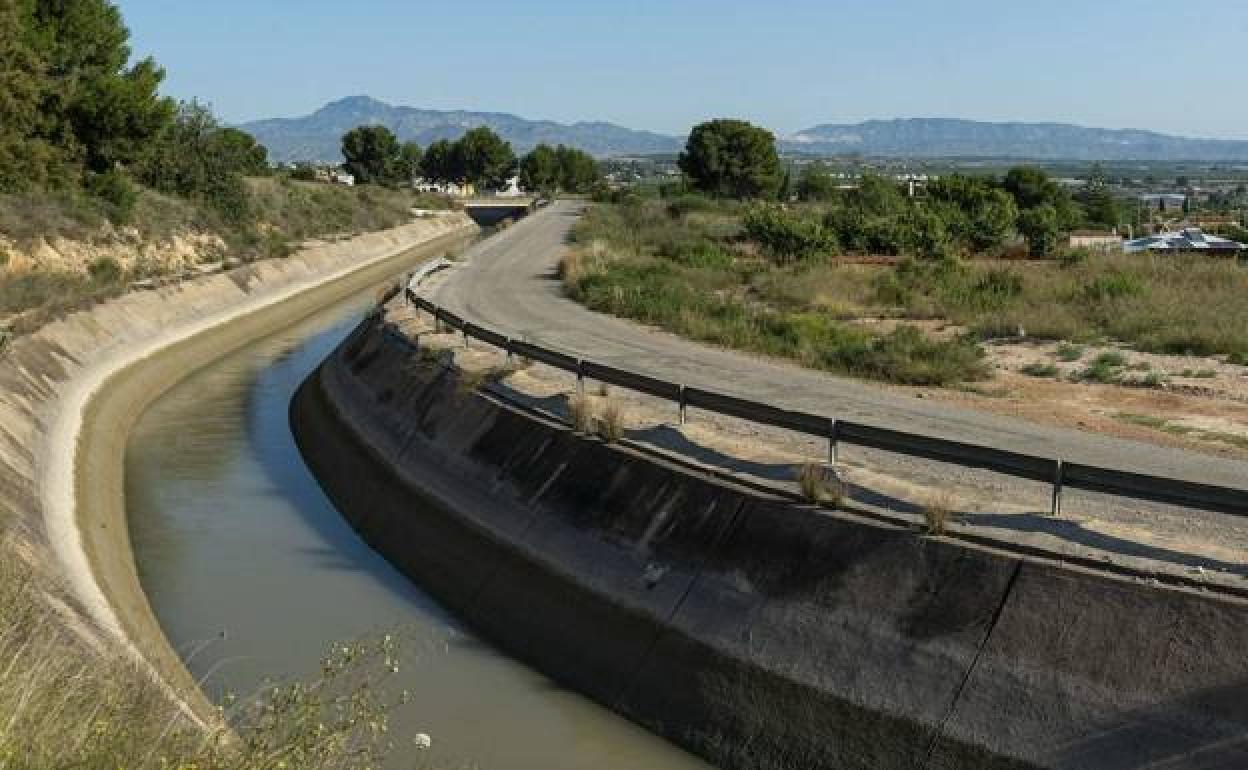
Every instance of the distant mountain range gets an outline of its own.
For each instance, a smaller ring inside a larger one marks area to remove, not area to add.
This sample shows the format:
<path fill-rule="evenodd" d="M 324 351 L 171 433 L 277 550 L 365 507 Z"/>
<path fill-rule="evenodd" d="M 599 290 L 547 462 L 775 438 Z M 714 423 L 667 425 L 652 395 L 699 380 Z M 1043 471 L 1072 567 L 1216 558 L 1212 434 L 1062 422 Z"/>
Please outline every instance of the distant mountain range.
<path fill-rule="evenodd" d="M 823 155 L 853 155 L 893 157 L 990 157 L 1045 160 L 1248 161 L 1248 141 L 1192 139 L 1139 130 L 1109 130 L 1054 123 L 993 123 L 954 119 L 917 118 L 820 125 L 779 140 L 783 152 Z M 683 147 L 685 138 L 631 129 L 605 122 L 562 123 L 530 120 L 506 113 L 432 110 L 391 105 L 364 95 L 334 101 L 308 116 L 256 121 L 240 125 L 268 148 L 273 161 L 339 162 L 341 135 L 364 123 L 386 125 L 405 141 L 416 141 L 423 147 L 438 139 L 455 139 L 474 126 L 490 126 L 522 154 L 539 143 L 566 144 L 599 156 L 675 153 Z"/>
<path fill-rule="evenodd" d="M 992 157 L 1052 160 L 1134 160 L 1157 161 L 1180 160 L 1207 161 L 1248 160 L 1248 141 L 1192 139 L 1133 129 L 1119 130 L 1092 128 L 1056 123 L 994 123 L 955 119 L 914 118 L 910 119 L 874 120 L 848 125 L 820 125 L 787 138 L 783 144 L 788 150 L 830 155 L 852 153 L 875 156 L 933 157 Z"/>
<path fill-rule="evenodd" d="M 604 122 L 580 122 L 573 124 L 529 120 L 503 113 L 460 111 L 441 111 L 391 105 L 366 96 L 354 96 L 332 102 L 310 115 L 297 118 L 261 120 L 240 125 L 268 148 L 271 159 L 282 162 L 310 161 L 341 162 L 340 141 L 343 134 L 359 125 L 378 124 L 388 126 L 402 141 L 415 141 L 423 147 L 439 139 L 456 139 L 472 127 L 488 126 L 513 145 L 516 152 L 523 153 L 540 143 L 571 145 L 598 156 L 676 152 L 683 146 L 683 140 L 650 132 L 632 130 Z"/>

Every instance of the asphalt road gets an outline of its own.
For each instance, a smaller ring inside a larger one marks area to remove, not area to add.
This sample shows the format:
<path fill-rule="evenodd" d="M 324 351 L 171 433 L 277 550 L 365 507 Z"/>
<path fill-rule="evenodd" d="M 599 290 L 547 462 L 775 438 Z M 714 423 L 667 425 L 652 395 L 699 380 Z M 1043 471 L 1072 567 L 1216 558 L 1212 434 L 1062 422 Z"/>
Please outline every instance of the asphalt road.
<path fill-rule="evenodd" d="M 1095 465 L 1245 489 L 1248 494 L 1248 463 L 1023 421 L 921 399 L 874 384 L 805 369 L 787 363 L 711 347 L 591 311 L 563 296 L 556 272 L 570 230 L 583 207 L 577 202 L 559 202 L 525 219 L 498 236 L 481 242 L 464 255 L 464 261 L 428 290 L 430 299 L 474 322 L 510 335 L 611 365 L 702 388 L 878 426 Z"/>

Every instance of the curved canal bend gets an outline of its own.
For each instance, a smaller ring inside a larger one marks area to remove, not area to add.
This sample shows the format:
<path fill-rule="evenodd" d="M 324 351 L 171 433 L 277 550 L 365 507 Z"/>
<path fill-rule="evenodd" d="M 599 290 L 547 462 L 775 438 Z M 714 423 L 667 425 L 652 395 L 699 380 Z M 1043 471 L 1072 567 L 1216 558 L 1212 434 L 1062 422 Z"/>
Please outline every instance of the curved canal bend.
<path fill-rule="evenodd" d="M 707 767 L 702 762 L 487 647 L 370 549 L 352 531 L 322 493 L 297 451 L 287 423 L 287 408 L 295 388 L 361 319 L 372 292 L 353 298 L 205 367 L 168 392 L 144 414 L 129 440 L 126 461 L 126 491 L 130 531 L 142 584 L 166 633 L 211 697 L 256 691 L 267 679 L 313 679 L 330 644 L 396 630 L 403 641 L 400 672 L 387 680 L 394 691 L 410 690 L 413 701 L 393 715 L 394 763 L 408 768 L 417 758 L 433 767 L 552 770 L 589 768 L 682 770 Z M 418 731 L 432 735 L 434 748 L 417 756 L 411 739 Z"/>

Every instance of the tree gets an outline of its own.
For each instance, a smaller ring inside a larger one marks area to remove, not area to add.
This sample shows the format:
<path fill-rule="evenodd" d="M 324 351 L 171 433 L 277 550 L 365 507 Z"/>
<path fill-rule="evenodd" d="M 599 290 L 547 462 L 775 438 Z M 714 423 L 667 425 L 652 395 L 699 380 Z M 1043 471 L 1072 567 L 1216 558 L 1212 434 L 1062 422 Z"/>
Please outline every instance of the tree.
<path fill-rule="evenodd" d="M 601 172 L 595 159 L 587 153 L 578 149 L 561 145 L 555 150 L 559 171 L 559 185 L 564 192 L 577 193 L 586 193 L 593 189 L 601 180 Z"/>
<path fill-rule="evenodd" d="M 1045 203 L 1026 209 L 1020 215 L 1018 221 L 1018 229 L 1028 243 L 1031 257 L 1044 257 L 1050 255 L 1056 248 L 1060 232 L 1058 212 L 1052 204 Z"/>
<path fill-rule="evenodd" d="M 83 180 L 83 171 L 104 172 L 132 163 L 146 146 L 172 119 L 175 103 L 157 94 L 164 72 L 148 58 L 130 65 L 129 35 L 114 4 L 102 0 L 80 0 L 52 2 L 12 1 L 0 3 L 0 191 L 63 186 Z"/>
<path fill-rule="evenodd" d="M 432 142 L 425 152 L 421 162 L 421 172 L 424 178 L 430 182 L 437 184 L 443 184 L 461 181 L 461 174 L 456 165 L 456 153 L 452 142 L 445 139 Z"/>
<path fill-rule="evenodd" d="M 45 56 L 46 70 L 53 84 L 44 90 L 41 108 L 42 124 L 38 132 L 41 137 L 80 155 L 88 170 L 103 172 L 115 164 L 128 164 L 136 158 L 147 143 L 160 133 L 173 118 L 176 103 L 157 94 L 165 72 L 148 57 L 130 66 L 129 33 L 116 6 L 105 0 L 65 0 L 27 4 L 32 45 Z"/>
<path fill-rule="evenodd" d="M 210 138 L 210 151 L 219 154 L 221 166 L 241 174 L 251 176 L 266 176 L 271 172 L 266 148 L 257 142 L 253 136 L 239 129 L 227 127 L 219 130 Z"/>
<path fill-rule="evenodd" d="M 502 189 L 515 171 L 516 159 L 510 144 L 504 140 L 488 127 L 483 126 L 468 131 L 454 146 L 455 165 L 462 175 L 463 180 L 480 188 L 490 190 Z"/>
<path fill-rule="evenodd" d="M 1059 229 L 1068 230 L 1078 226 L 1083 218 L 1083 213 L 1067 191 L 1041 169 L 1033 167 L 1016 167 L 1008 172 L 1004 181 L 1004 187 L 1014 198 L 1018 209 L 1024 210 L 1046 204 L 1051 205 L 1057 214 Z"/>
<path fill-rule="evenodd" d="M 394 175 L 396 182 L 405 185 L 410 185 L 417 176 L 421 175 L 423 156 L 422 150 L 417 143 L 409 141 L 401 145 Z"/>
<path fill-rule="evenodd" d="M 342 139 L 342 154 L 345 160 L 343 167 L 348 173 L 352 174 L 357 182 L 365 184 L 388 184 L 394 181 L 401 159 L 400 145 L 394 134 L 383 125 L 359 126 L 345 134 Z"/>
<path fill-rule="evenodd" d="M 695 188 L 710 195 L 743 199 L 773 197 L 780 182 L 781 170 L 774 137 L 770 132 L 741 120 L 721 119 L 702 123 L 694 128 L 679 159 L 679 167 L 691 180 Z"/>
<path fill-rule="evenodd" d="M 526 190 L 537 192 L 544 195 L 553 195 L 560 185 L 560 164 L 556 151 L 546 144 L 539 144 L 519 162 L 520 185 Z"/>
<path fill-rule="evenodd" d="M 1117 201 L 1109 189 L 1103 166 L 1099 163 L 1095 163 L 1091 169 L 1088 180 L 1080 201 L 1084 208 L 1087 220 L 1091 223 L 1110 228 L 1117 227 L 1121 221 L 1121 212 Z"/>
<path fill-rule="evenodd" d="M 242 178 L 243 174 L 254 173 L 259 156 L 254 140 L 243 132 L 232 129 L 222 129 L 209 110 L 196 101 L 180 105 L 173 121 L 148 147 L 135 168 L 137 176 L 147 185 L 163 192 L 206 201 L 231 224 L 248 222 L 252 215 L 250 199 Z"/>
<path fill-rule="evenodd" d="M 837 194 L 837 185 L 827 166 L 820 161 L 807 166 L 800 175 L 797 183 L 796 190 L 799 200 L 806 202 L 824 202 L 832 200 Z"/>

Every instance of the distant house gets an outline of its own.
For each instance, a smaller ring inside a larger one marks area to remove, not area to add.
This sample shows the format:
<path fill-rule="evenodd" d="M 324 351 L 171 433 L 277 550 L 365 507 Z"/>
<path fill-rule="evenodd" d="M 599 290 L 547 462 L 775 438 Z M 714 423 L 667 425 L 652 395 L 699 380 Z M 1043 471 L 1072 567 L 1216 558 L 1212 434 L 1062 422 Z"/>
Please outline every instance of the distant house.
<path fill-rule="evenodd" d="M 462 185 L 450 182 L 435 182 L 422 178 L 415 178 L 413 182 L 413 189 L 419 192 L 436 193 L 456 197 L 473 197 L 476 192 L 474 186 L 466 183 Z"/>
<path fill-rule="evenodd" d="M 1180 193 L 1157 193 L 1138 196 L 1138 200 L 1143 206 L 1163 212 L 1182 211 L 1187 200 L 1187 195 Z"/>
<path fill-rule="evenodd" d="M 1069 234 L 1069 246 L 1073 248 L 1084 248 L 1102 251 L 1122 251 L 1124 247 L 1124 241 L 1121 235 L 1115 230 L 1110 231 L 1094 230 L 1078 230 Z"/>
<path fill-rule="evenodd" d="M 1164 232 L 1128 241 L 1125 245 L 1125 250 L 1129 253 L 1152 252 L 1200 252 L 1232 256 L 1240 254 L 1248 248 L 1245 244 L 1225 238 L 1204 233 L 1200 228 L 1190 227 L 1176 232 Z"/>
<path fill-rule="evenodd" d="M 336 169 L 329 171 L 329 180 L 331 183 L 340 184 L 347 186 L 355 186 L 355 177 L 350 173 Z"/>

